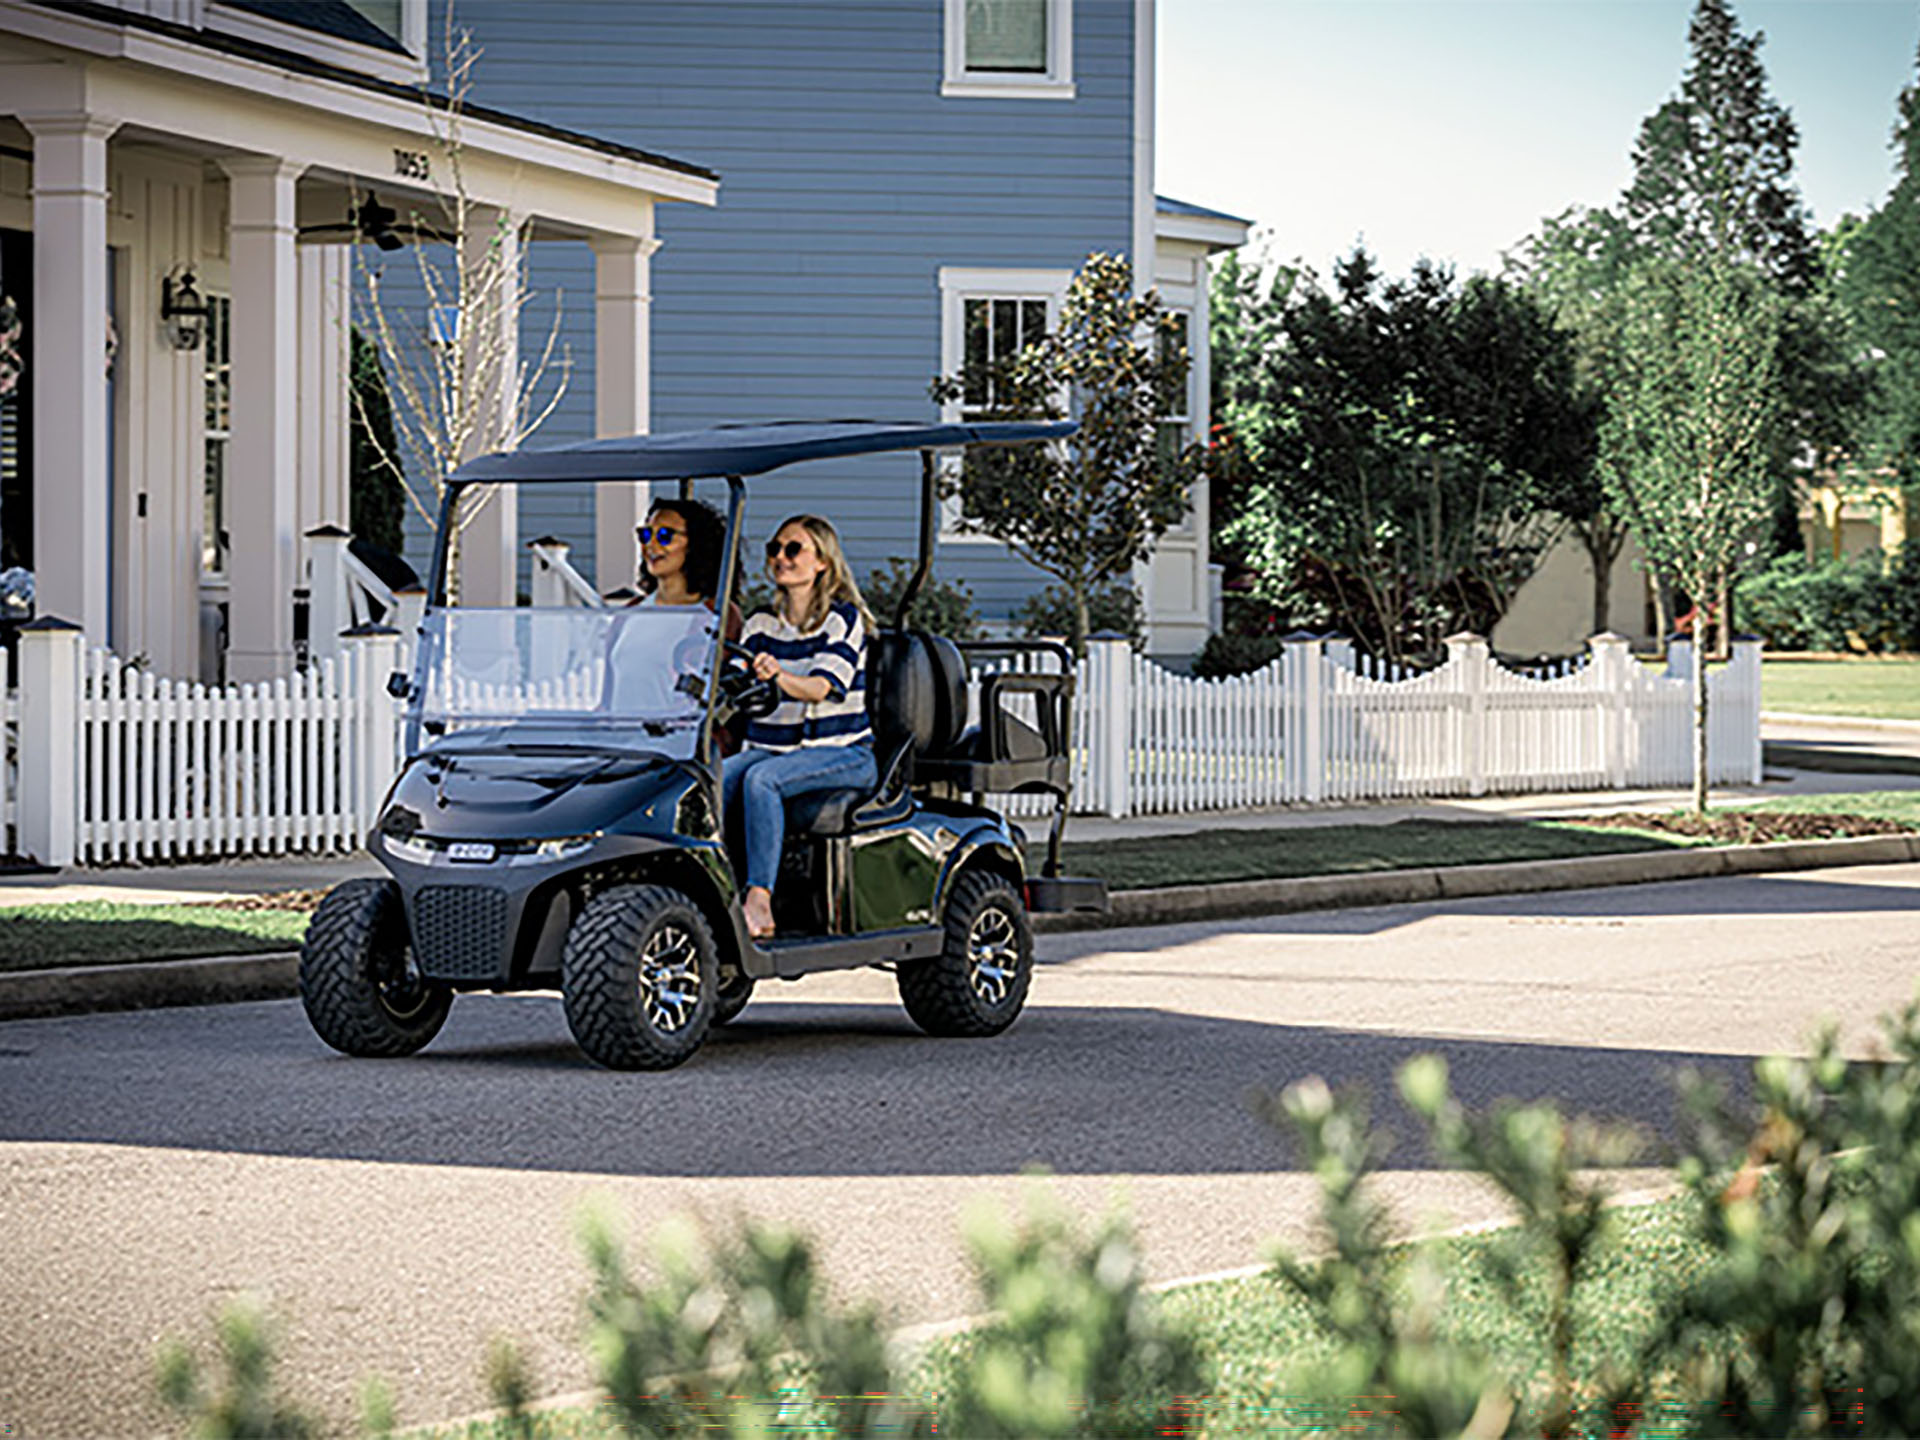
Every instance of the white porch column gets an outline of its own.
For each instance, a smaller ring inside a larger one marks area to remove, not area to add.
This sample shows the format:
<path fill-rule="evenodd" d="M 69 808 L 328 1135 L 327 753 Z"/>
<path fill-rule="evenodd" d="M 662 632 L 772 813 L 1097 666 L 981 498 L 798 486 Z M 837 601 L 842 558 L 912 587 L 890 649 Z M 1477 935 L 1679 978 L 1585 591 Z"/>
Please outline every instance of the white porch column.
<path fill-rule="evenodd" d="M 107 208 L 107 140 L 119 122 L 91 113 L 21 116 L 33 136 L 34 316 L 30 362 L 34 368 L 34 555 L 38 614 L 66 617 L 82 626 L 90 643 L 105 646 L 109 638 L 111 529 L 107 352 L 108 293 Z"/>
<path fill-rule="evenodd" d="M 521 216 L 490 206 L 471 207 L 461 266 L 462 282 L 475 291 L 462 299 L 461 324 L 473 326 L 473 334 L 459 337 L 478 411 L 462 460 L 494 452 L 510 444 L 515 429 L 521 377 L 520 356 Z M 492 486 L 483 491 L 484 504 L 462 529 L 459 546 L 461 604 L 512 607 L 516 603 L 519 554 L 518 490 L 511 486 Z"/>
<path fill-rule="evenodd" d="M 227 500 L 231 543 L 229 570 L 231 584 L 229 678 L 244 681 L 287 674 L 292 664 L 292 595 L 298 573 L 298 271 L 295 240 L 295 181 L 304 166 L 281 158 L 244 156 L 219 161 L 230 178 L 230 251 L 232 314 L 232 422 Z"/>
<path fill-rule="evenodd" d="M 661 243 L 653 238 L 602 235 L 591 240 L 595 261 L 595 425 L 598 438 L 637 434 L 650 431 L 650 259 Z M 634 529 L 644 518 L 650 503 L 650 486 L 629 482 L 601 484 L 596 493 L 595 583 L 602 594 L 633 583 L 638 563 Z"/>

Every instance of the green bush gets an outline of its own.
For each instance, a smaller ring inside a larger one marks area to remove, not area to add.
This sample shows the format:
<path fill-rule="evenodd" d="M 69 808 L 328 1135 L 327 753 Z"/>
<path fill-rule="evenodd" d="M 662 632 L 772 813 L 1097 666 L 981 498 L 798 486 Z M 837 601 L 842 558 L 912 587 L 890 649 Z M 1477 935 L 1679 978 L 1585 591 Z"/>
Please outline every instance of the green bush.
<path fill-rule="evenodd" d="M 1741 580 L 1736 591 L 1735 622 L 1776 649 L 1829 651 L 1909 649 L 1920 645 L 1920 546 L 1909 545 L 1890 568 L 1876 551 L 1841 560 L 1810 560 L 1799 554 L 1777 557 L 1764 569 Z"/>
<path fill-rule="evenodd" d="M 183 1343 L 172 1339 L 162 1345 L 157 1364 L 158 1387 L 163 1401 L 189 1422 L 193 1440 L 306 1440 L 321 1433 L 319 1421 L 280 1394 L 273 1380 L 272 1329 L 263 1313 L 248 1302 L 234 1302 L 217 1319 L 218 1379 L 209 1380 L 202 1363 Z"/>
<path fill-rule="evenodd" d="M 914 602 L 907 618 L 908 626 L 959 641 L 979 640 L 983 632 L 970 590 L 963 581 L 944 581 L 930 575 Z M 900 599 L 913 575 L 913 563 L 899 557 L 889 557 L 885 569 L 871 572 L 862 590 L 878 623 L 891 628 Z"/>
<path fill-rule="evenodd" d="M 1210 635 L 1191 666 L 1191 673 L 1197 677 L 1214 678 L 1252 673 L 1264 668 L 1282 655 L 1285 643 L 1279 635 L 1243 635 L 1221 632 Z"/>
<path fill-rule="evenodd" d="M 1089 598 L 1089 635 L 1109 632 L 1125 636 L 1136 650 L 1145 646 L 1144 611 L 1138 593 L 1130 584 L 1118 584 L 1095 592 Z M 1073 607 L 1071 594 L 1063 587 L 1050 586 L 1030 596 L 1012 618 L 1027 637 L 1066 637 L 1073 633 Z"/>

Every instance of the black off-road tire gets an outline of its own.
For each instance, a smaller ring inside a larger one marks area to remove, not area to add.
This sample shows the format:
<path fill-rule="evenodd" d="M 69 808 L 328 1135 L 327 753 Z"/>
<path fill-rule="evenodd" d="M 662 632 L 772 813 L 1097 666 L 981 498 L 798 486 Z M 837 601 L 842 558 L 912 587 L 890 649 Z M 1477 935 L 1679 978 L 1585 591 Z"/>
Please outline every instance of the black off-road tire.
<path fill-rule="evenodd" d="M 311 921 L 301 950 L 298 974 L 300 997 L 315 1032 L 331 1047 L 354 1057 L 377 1058 L 407 1056 L 427 1045 L 442 1028 L 452 1001 L 450 987 L 421 977 L 413 961 L 403 901 L 396 882 L 383 878 L 362 878 L 340 883 L 322 900 Z"/>
<path fill-rule="evenodd" d="M 715 946 L 710 929 L 699 907 L 677 890 L 655 885 L 626 885 L 604 891 L 589 902 L 570 927 L 562 961 L 562 993 L 568 1023 L 582 1050 L 595 1062 L 615 1070 L 665 1070 L 681 1064 L 700 1047 L 713 1020 L 718 982 Z"/>
<path fill-rule="evenodd" d="M 938 1036 L 980 1037 L 998 1034 L 1012 1024 L 1022 1010 L 1032 976 L 1032 934 L 1023 898 L 1013 883 L 992 872 L 976 870 L 961 875 L 948 901 L 944 917 L 945 941 L 939 956 L 898 964 L 896 977 L 900 996 L 910 1017 L 927 1033 Z"/>
<path fill-rule="evenodd" d="M 736 972 L 731 979 L 721 984 L 716 992 L 716 1003 L 711 1024 L 715 1027 L 724 1026 L 739 1016 L 752 998 L 755 982 L 751 977 Z"/>

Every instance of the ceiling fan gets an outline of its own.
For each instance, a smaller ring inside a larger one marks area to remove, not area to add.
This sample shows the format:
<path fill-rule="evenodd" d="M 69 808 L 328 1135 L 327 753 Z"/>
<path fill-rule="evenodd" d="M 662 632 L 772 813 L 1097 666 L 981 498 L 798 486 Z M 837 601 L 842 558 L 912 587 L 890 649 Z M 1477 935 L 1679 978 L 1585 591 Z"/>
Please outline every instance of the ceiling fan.
<path fill-rule="evenodd" d="M 382 204 L 370 190 L 359 204 L 350 206 L 346 222 L 303 226 L 298 232 L 301 236 L 336 235 L 371 241 L 384 252 L 401 249 L 410 240 L 449 242 L 452 237 L 413 218 L 401 226 L 398 212 L 393 207 Z"/>

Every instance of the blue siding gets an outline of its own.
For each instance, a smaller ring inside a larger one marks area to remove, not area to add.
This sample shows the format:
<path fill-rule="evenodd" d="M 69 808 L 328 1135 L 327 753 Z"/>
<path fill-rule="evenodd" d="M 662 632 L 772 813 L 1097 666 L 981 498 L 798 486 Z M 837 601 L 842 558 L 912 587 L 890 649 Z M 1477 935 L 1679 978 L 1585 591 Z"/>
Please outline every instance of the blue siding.
<path fill-rule="evenodd" d="M 461 0 L 456 13 L 481 45 L 474 101 L 719 171 L 720 206 L 662 205 L 653 268 L 653 425 L 658 431 L 777 416 L 927 418 L 936 413 L 926 389 L 939 364 L 941 266 L 1076 269 L 1091 250 L 1126 251 L 1131 244 L 1134 7 L 1130 0 L 1075 0 L 1074 101 L 943 99 L 943 7 L 939 0 Z M 914 548 L 917 461 L 897 457 L 802 470 L 761 488 L 754 533 L 796 509 L 819 509 L 841 526 L 859 575 Z M 535 287 L 560 289 L 574 367 L 572 392 L 541 437 L 552 442 L 592 433 L 592 261 L 585 246 L 535 246 Z M 1035 574 L 993 546 L 950 546 L 940 572 L 967 579 L 984 614 L 1004 615 L 1037 584 Z M 582 569 L 592 566 L 591 515 L 529 495 L 522 505 L 525 534 L 551 530 L 576 541 Z"/>

